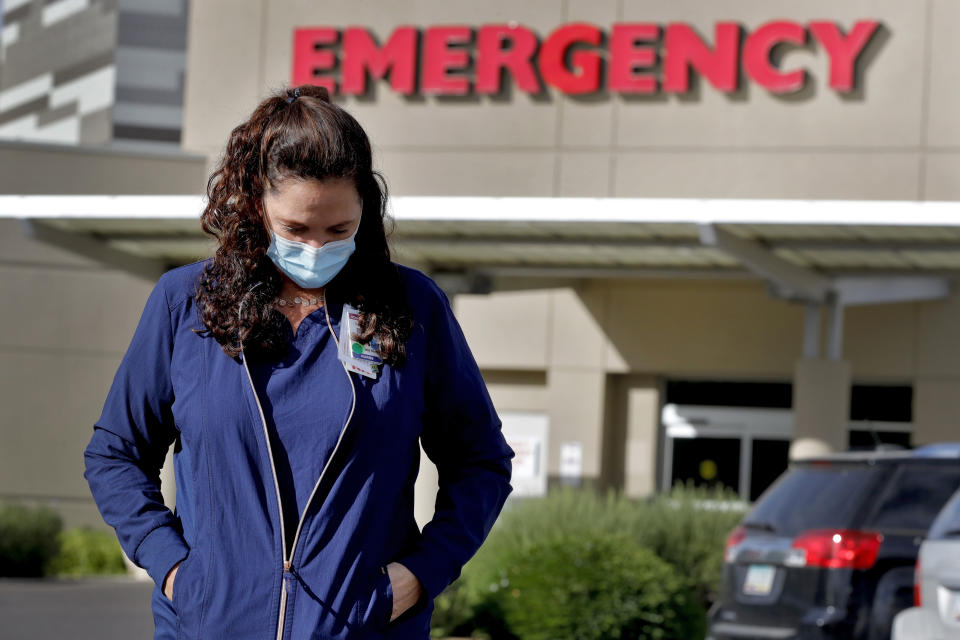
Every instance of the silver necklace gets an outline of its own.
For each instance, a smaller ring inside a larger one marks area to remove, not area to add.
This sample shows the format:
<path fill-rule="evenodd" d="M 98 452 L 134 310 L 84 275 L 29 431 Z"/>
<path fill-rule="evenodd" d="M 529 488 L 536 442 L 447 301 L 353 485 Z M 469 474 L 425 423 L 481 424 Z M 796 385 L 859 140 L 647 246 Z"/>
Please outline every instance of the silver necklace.
<path fill-rule="evenodd" d="M 323 294 L 315 297 L 298 296 L 294 297 L 292 301 L 278 296 L 274 300 L 275 303 L 281 306 L 292 306 L 299 304 L 303 306 L 308 306 L 322 304 L 324 300 Z"/>

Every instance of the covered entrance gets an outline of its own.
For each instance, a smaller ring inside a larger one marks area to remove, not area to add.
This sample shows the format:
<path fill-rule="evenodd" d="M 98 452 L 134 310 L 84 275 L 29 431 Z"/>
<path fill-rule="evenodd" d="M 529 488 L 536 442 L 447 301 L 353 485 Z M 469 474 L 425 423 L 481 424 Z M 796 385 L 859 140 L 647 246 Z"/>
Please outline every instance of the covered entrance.
<path fill-rule="evenodd" d="M 428 271 L 451 296 L 482 368 L 498 381 L 492 394 L 502 411 L 535 412 L 548 427 L 539 438 L 547 485 L 559 482 L 575 468 L 585 483 L 613 484 L 641 496 L 682 477 L 713 477 L 754 499 L 788 456 L 810 455 L 862 443 L 850 425 L 853 383 L 909 386 L 914 382 L 907 355 L 887 366 L 882 381 L 855 377 L 844 346 L 845 324 L 852 312 L 860 325 L 895 333 L 901 329 L 893 318 L 910 318 L 909 304 L 949 301 L 952 281 L 960 272 L 960 205 L 955 203 L 579 198 L 397 197 L 391 199 L 396 260 Z M 168 268 L 207 256 L 213 249 L 198 227 L 202 196 L 64 196 L 0 196 L 0 216 L 18 219 L 29 236 L 152 280 Z M 669 401 L 658 381 L 702 377 L 705 369 L 713 380 L 736 379 L 740 356 L 750 369 L 790 384 L 791 416 L 770 407 L 704 411 Z M 920 384 L 915 393 L 935 403 L 908 427 L 866 430 L 909 434 L 915 445 L 947 437 L 941 387 Z M 878 358 L 887 347 L 908 351 L 914 325 L 893 347 L 860 332 L 852 334 L 858 351 Z M 623 411 L 610 411 L 611 377 L 622 374 L 651 380 L 624 390 Z M 578 462 L 562 468 L 563 452 L 577 452 Z M 765 293 L 761 298 L 743 293 L 760 285 Z M 704 457 L 704 449 L 726 452 L 716 459 Z M 774 347 L 779 355 L 767 361 L 763 353 Z"/>

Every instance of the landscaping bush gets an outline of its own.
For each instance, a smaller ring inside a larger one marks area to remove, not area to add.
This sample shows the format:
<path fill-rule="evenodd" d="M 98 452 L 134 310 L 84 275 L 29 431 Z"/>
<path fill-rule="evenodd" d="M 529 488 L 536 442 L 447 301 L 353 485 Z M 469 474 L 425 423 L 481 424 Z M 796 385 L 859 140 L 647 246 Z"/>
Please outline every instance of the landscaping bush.
<path fill-rule="evenodd" d="M 493 598 L 484 597 L 478 600 L 469 596 L 463 580 L 457 580 L 449 586 L 434 601 L 434 609 L 431 621 L 431 638 L 462 638 L 467 637 L 479 640 L 517 640 L 507 629 L 502 610 Z"/>
<path fill-rule="evenodd" d="M 59 546 L 58 535 L 62 528 L 62 520 L 55 511 L 47 507 L 30 507 L 25 505 L 0 503 L 0 576 L 11 577 L 38 577 L 44 575 L 51 560 L 57 553 Z"/>
<path fill-rule="evenodd" d="M 518 557 L 535 552 L 556 538 L 603 544 L 612 537 L 630 541 L 631 546 L 624 547 L 624 562 L 631 562 L 634 546 L 647 548 L 650 555 L 671 565 L 671 573 L 696 600 L 697 624 L 704 624 L 703 613 L 715 597 L 721 577 L 725 537 L 743 515 L 744 506 L 733 492 L 680 486 L 667 495 L 641 500 L 628 498 L 613 490 L 604 493 L 569 487 L 554 488 L 546 497 L 519 499 L 507 505 L 481 549 L 464 567 L 462 577 L 435 600 L 434 635 L 488 637 L 498 639 L 511 637 L 505 604 L 500 597 L 491 597 L 492 576 L 516 563 Z M 546 598 L 545 609 L 555 608 L 555 598 Z M 603 589 L 597 589 L 594 595 L 604 599 Z M 554 636 L 554 640 L 577 636 L 561 635 Z"/>
<path fill-rule="evenodd" d="M 690 579 L 701 602 L 707 609 L 718 596 L 722 580 L 723 554 L 726 537 L 744 515 L 746 504 L 738 502 L 736 494 L 731 491 L 695 488 L 691 485 L 677 487 L 670 494 L 655 498 L 644 506 L 645 523 L 635 529 L 636 539 L 659 557 L 675 566 Z"/>
<path fill-rule="evenodd" d="M 559 533 L 536 542 L 525 550 L 516 550 L 507 556 L 497 575 L 489 576 L 490 594 L 487 599 L 497 606 L 510 633 L 524 640 L 590 640 L 703 638 L 704 614 L 686 580 L 672 567 L 626 535 L 602 533 L 586 536 Z"/>
<path fill-rule="evenodd" d="M 52 559 L 48 568 L 48 573 L 64 576 L 77 576 L 103 574 L 126 574 L 126 566 L 123 556 L 123 552 L 115 535 L 109 532 L 95 530 L 89 527 L 82 527 L 62 531 L 59 537 L 60 552 Z"/>

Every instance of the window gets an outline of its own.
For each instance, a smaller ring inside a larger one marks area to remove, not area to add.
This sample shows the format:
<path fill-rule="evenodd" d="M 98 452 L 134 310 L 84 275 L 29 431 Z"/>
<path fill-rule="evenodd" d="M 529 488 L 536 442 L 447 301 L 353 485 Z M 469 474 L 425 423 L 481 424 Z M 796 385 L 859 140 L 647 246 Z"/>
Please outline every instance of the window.
<path fill-rule="evenodd" d="M 825 528 L 844 528 L 852 526 L 869 493 L 875 489 L 881 479 L 882 471 L 876 468 L 863 465 L 812 464 L 795 466 L 769 489 L 745 521 L 769 525 L 777 535 L 792 537 L 804 531 Z"/>
<path fill-rule="evenodd" d="M 960 469 L 941 466 L 912 464 L 901 468 L 883 497 L 871 521 L 871 526 L 879 529 L 910 530 L 926 533 L 932 522 L 946 502 L 960 485 Z"/>
<path fill-rule="evenodd" d="M 672 486 L 684 482 L 692 481 L 698 486 L 711 487 L 724 486 L 739 492 L 740 462 L 740 450 L 741 446 L 739 438 L 698 438 L 694 439 L 676 439 L 673 444 Z"/>
<path fill-rule="evenodd" d="M 960 492 L 959 490 L 944 508 L 943 508 L 931 527 L 929 534 L 929 539 L 942 539 L 948 537 L 956 537 L 960 536 Z"/>
<path fill-rule="evenodd" d="M 750 485 L 750 502 L 756 501 L 769 486 L 788 469 L 790 442 L 785 440 L 754 439 L 752 445 L 752 469 Z"/>

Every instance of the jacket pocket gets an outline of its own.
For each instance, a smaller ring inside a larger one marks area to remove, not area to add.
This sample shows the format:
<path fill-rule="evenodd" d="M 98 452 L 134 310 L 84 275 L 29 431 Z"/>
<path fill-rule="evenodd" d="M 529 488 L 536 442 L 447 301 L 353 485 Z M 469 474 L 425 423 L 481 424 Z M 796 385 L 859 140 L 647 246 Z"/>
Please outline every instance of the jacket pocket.
<path fill-rule="evenodd" d="M 196 555 L 196 550 L 190 549 L 186 557 L 181 562 L 174 577 L 173 587 L 172 605 L 179 618 L 181 612 L 183 594 L 187 586 L 187 571 L 192 560 Z"/>
<path fill-rule="evenodd" d="M 363 600 L 357 604 L 359 626 L 366 629 L 380 630 L 384 629 L 389 625 L 393 609 L 393 595 L 392 584 L 384 564 L 376 568 L 374 577 L 372 581 L 372 588 L 367 590 Z"/>
<path fill-rule="evenodd" d="M 177 617 L 178 623 L 177 637 L 184 639 L 201 637 L 202 606 L 207 578 L 206 573 L 205 550 L 193 546 L 179 568 L 173 586 L 172 606 Z"/>

